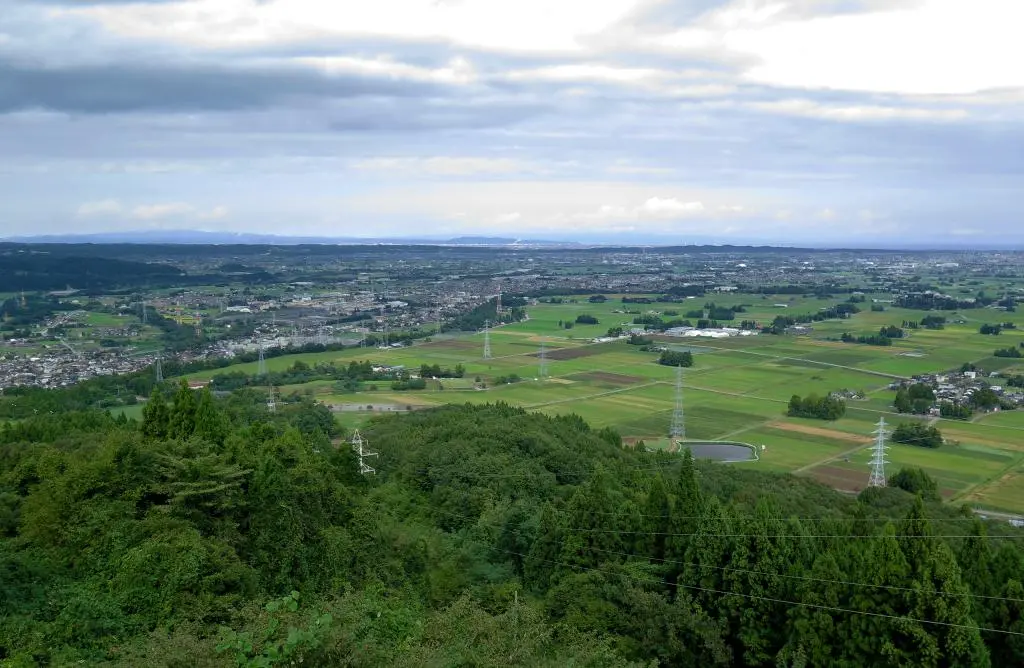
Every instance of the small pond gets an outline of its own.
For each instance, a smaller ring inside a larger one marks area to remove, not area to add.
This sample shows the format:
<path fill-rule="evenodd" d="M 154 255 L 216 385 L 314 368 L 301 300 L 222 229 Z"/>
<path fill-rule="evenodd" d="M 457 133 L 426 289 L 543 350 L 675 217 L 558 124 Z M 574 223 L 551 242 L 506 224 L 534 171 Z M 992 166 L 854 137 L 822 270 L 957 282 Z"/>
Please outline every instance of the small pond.
<path fill-rule="evenodd" d="M 694 441 L 681 444 L 685 448 L 689 448 L 695 459 L 710 459 L 721 462 L 735 462 L 756 460 L 757 456 L 753 447 L 744 444 L 731 442 L 700 442 Z"/>

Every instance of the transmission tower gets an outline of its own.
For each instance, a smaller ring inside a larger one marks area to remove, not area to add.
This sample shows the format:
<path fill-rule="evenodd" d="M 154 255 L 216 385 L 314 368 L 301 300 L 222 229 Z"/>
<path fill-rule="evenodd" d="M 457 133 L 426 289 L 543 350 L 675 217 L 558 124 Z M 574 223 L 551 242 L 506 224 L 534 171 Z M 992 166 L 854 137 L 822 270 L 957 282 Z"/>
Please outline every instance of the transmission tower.
<path fill-rule="evenodd" d="M 141 320 L 143 325 L 148 324 L 148 317 L 146 303 L 145 301 L 141 301 Z"/>
<path fill-rule="evenodd" d="M 676 374 L 675 395 L 675 403 L 670 430 L 670 437 L 677 441 L 685 439 L 685 426 L 683 402 L 683 366 L 677 366 Z"/>
<path fill-rule="evenodd" d="M 383 335 L 383 343 L 384 347 L 387 347 L 389 343 L 388 338 L 388 324 L 385 312 L 385 305 L 381 305 L 380 309 Z"/>
<path fill-rule="evenodd" d="M 258 368 L 257 372 L 257 376 L 265 376 L 267 373 L 267 367 L 264 354 L 264 347 L 261 341 L 259 347 Z"/>
<path fill-rule="evenodd" d="M 375 474 L 375 469 L 371 467 L 365 462 L 365 458 L 377 456 L 378 452 L 373 452 L 366 449 L 368 445 L 361 435 L 358 429 L 354 431 L 350 443 L 353 451 L 357 453 L 359 458 L 360 474 Z"/>
<path fill-rule="evenodd" d="M 502 308 L 502 300 L 501 289 L 499 286 L 496 301 L 496 309 L 497 319 L 501 322 Z"/>
<path fill-rule="evenodd" d="M 268 413 L 269 412 L 273 413 L 276 412 L 276 392 L 275 387 L 271 384 L 269 387 L 269 394 L 267 404 Z"/>
<path fill-rule="evenodd" d="M 548 361 L 546 355 L 546 344 L 542 341 L 540 345 L 540 349 L 538 355 L 539 362 L 538 365 L 538 378 L 542 380 L 548 378 Z"/>
<path fill-rule="evenodd" d="M 486 319 L 484 326 L 484 338 L 483 359 L 491 359 L 492 355 L 490 339 L 490 321 Z"/>
<path fill-rule="evenodd" d="M 872 458 L 870 462 L 871 470 L 871 475 L 869 481 L 869 486 L 874 487 L 885 487 L 887 483 L 885 474 L 884 467 L 887 462 L 885 458 L 885 453 L 888 448 L 886 445 L 886 439 L 889 434 L 883 416 L 877 424 L 877 428 L 873 433 L 876 437 L 875 444 L 872 449 Z"/>
<path fill-rule="evenodd" d="M 156 358 L 155 366 L 156 382 L 158 385 L 164 381 L 162 365 L 162 358 L 158 355 Z"/>

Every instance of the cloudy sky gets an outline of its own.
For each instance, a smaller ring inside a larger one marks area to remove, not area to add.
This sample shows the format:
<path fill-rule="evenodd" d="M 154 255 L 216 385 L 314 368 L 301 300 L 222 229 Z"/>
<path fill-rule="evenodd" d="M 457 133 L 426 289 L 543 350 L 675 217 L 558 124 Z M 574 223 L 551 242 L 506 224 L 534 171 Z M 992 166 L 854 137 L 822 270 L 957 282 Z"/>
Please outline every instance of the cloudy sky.
<path fill-rule="evenodd" d="M 532 238 L 656 236 L 677 241 L 816 243 L 961 242 L 965 245 L 1024 244 L 1024 0 L 0 0 L 0 236 L 125 230 L 188 229 L 335 236 L 503 234 Z"/>

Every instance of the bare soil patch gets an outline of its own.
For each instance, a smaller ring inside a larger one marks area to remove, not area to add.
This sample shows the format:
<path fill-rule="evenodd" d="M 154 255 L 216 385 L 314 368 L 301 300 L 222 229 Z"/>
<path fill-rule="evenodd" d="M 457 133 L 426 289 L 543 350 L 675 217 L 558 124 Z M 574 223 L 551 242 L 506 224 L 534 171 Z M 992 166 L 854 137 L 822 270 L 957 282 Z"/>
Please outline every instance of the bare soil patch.
<path fill-rule="evenodd" d="M 551 360 L 562 361 L 576 359 L 603 354 L 606 350 L 604 347 L 593 345 L 570 348 L 565 348 L 546 351 L 546 357 Z M 531 355 L 537 357 L 538 353 Z"/>
<path fill-rule="evenodd" d="M 860 472 L 833 466 L 819 466 L 809 472 L 812 478 L 824 484 L 839 490 L 859 492 L 867 486 L 869 471 Z"/>
<path fill-rule="evenodd" d="M 870 444 L 873 440 L 866 436 L 860 436 L 844 432 L 806 425 L 784 422 L 772 422 L 765 426 L 775 429 L 785 431 L 789 431 L 828 438 L 834 440 L 856 443 Z"/>

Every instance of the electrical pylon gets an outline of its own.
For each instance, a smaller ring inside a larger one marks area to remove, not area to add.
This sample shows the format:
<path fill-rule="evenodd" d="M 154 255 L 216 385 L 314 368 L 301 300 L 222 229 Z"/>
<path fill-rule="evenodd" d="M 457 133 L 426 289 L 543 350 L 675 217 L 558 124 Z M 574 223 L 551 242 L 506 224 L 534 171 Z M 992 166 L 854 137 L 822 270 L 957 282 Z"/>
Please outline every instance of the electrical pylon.
<path fill-rule="evenodd" d="M 546 354 L 546 344 L 542 341 L 540 345 L 540 349 L 538 355 L 538 378 L 542 380 L 546 379 L 548 376 L 548 366 Z"/>
<path fill-rule="evenodd" d="M 267 373 L 267 367 L 264 354 L 264 347 L 262 341 L 259 345 L 259 350 L 258 365 L 257 376 L 265 376 Z"/>
<path fill-rule="evenodd" d="M 492 355 L 490 339 L 490 321 L 486 319 L 484 326 L 484 338 L 483 359 L 491 359 Z"/>
<path fill-rule="evenodd" d="M 677 366 L 676 374 L 675 395 L 675 403 L 670 430 L 670 437 L 676 441 L 685 440 L 685 425 L 683 401 L 683 366 Z"/>
<path fill-rule="evenodd" d="M 375 469 L 371 467 L 365 462 L 365 458 L 377 456 L 379 453 L 367 450 L 368 445 L 361 435 L 358 429 L 354 431 L 350 443 L 353 451 L 357 453 L 359 460 L 360 474 L 375 474 Z"/>
<path fill-rule="evenodd" d="M 162 357 L 158 355 L 155 362 L 155 373 L 156 383 L 159 384 L 164 381 L 162 366 Z"/>
<path fill-rule="evenodd" d="M 887 462 L 885 458 L 885 453 L 888 448 L 886 445 L 886 439 L 889 434 L 883 416 L 877 424 L 877 428 L 873 433 L 876 437 L 875 444 L 872 449 L 872 458 L 870 462 L 871 469 L 871 473 L 869 481 L 869 486 L 874 487 L 885 487 L 887 484 L 884 467 Z"/>
<path fill-rule="evenodd" d="M 269 395 L 267 403 L 267 407 L 268 411 L 272 413 L 276 412 L 276 392 L 275 387 L 271 384 L 269 387 Z"/>
<path fill-rule="evenodd" d="M 501 289 L 500 286 L 497 293 L 496 302 L 496 311 L 497 319 L 501 322 L 502 308 L 502 298 Z"/>

